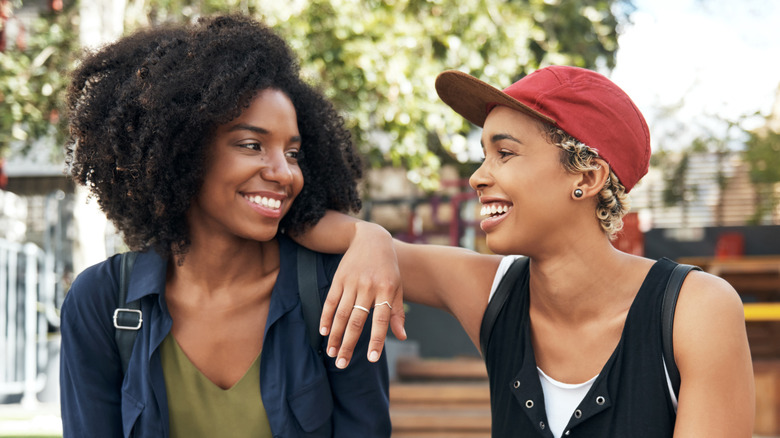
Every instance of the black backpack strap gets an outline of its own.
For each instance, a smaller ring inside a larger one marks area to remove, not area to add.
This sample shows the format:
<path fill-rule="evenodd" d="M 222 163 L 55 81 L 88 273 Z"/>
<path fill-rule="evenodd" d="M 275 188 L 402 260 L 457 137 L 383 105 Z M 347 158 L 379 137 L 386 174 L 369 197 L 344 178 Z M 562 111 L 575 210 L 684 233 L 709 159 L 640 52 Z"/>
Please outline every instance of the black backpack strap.
<path fill-rule="evenodd" d="M 119 287 L 117 293 L 117 307 L 114 312 L 113 319 L 115 330 L 115 337 L 121 361 L 123 374 L 126 373 L 128 365 L 137 333 L 142 324 L 142 313 L 140 309 L 140 299 L 126 304 L 129 282 L 134 262 L 137 256 L 137 252 L 128 252 L 120 255 Z"/>
<path fill-rule="evenodd" d="M 496 320 L 509 295 L 522 275 L 526 272 L 528 265 L 529 257 L 518 257 L 511 265 L 499 283 L 495 292 L 488 304 L 482 320 L 480 332 L 480 347 L 483 358 L 486 356 L 488 343 Z"/>
<path fill-rule="evenodd" d="M 314 252 L 304 247 L 299 245 L 297 252 L 297 268 L 298 290 L 311 347 L 320 355 L 322 355 L 321 343 L 322 337 L 319 332 L 319 324 L 322 311 L 322 306 L 317 279 L 317 265 L 318 255 Z"/>
<path fill-rule="evenodd" d="M 681 381 L 680 375 L 674 358 L 673 339 L 673 326 L 675 310 L 678 297 L 683 281 L 691 270 L 702 270 L 698 267 L 684 264 L 678 264 L 673 270 L 668 281 L 663 295 L 661 320 L 662 326 L 662 339 L 663 357 L 675 396 L 679 398 L 679 393 Z"/>

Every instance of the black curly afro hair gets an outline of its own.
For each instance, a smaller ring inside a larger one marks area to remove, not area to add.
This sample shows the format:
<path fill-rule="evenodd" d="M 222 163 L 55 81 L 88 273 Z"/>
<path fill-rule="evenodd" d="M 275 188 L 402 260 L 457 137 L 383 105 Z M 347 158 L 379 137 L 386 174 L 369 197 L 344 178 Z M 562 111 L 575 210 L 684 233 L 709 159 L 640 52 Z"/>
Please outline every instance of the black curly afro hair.
<path fill-rule="evenodd" d="M 362 167 L 341 117 L 321 93 L 301 79 L 296 58 L 286 43 L 269 28 L 247 17 L 230 15 L 202 19 L 194 25 L 160 27 L 135 33 L 86 56 L 73 74 L 68 96 L 70 138 L 66 148 L 70 175 L 79 183 L 87 185 L 103 211 L 121 232 L 127 245 L 136 251 L 153 247 L 163 255 L 185 253 L 189 245 L 186 212 L 202 185 L 207 148 L 217 127 L 239 116 L 261 89 L 273 88 L 282 91 L 290 98 L 296 110 L 302 141 L 299 162 L 306 184 L 280 225 L 290 233 L 301 232 L 318 221 L 327 209 L 358 212 L 361 205 L 355 182 L 362 176 Z"/>

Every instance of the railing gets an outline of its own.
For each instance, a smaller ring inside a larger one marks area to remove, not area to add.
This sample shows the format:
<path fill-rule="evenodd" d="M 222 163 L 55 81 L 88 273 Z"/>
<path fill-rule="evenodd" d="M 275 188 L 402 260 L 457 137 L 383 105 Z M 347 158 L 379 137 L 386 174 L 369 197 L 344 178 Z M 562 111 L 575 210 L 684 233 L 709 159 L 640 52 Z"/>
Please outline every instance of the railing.
<path fill-rule="evenodd" d="M 48 359 L 47 337 L 49 326 L 59 327 L 58 313 L 55 307 L 55 288 L 53 258 L 32 243 L 22 244 L 0 240 L 0 397 L 22 394 L 22 404 L 35 404 L 37 393 L 42 390 L 47 376 L 42 372 L 46 367 Z"/>

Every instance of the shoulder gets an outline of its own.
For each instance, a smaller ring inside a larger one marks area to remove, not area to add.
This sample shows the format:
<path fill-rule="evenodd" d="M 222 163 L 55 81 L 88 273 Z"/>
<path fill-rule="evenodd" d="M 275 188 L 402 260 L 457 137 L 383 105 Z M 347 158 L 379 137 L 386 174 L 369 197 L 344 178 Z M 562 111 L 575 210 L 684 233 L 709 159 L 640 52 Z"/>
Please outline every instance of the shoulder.
<path fill-rule="evenodd" d="M 281 234 L 278 236 L 279 244 L 279 251 L 288 255 L 281 260 L 287 260 L 291 267 L 293 263 L 297 270 L 298 263 L 301 261 L 298 257 L 299 251 L 302 250 L 316 255 L 314 266 L 317 271 L 317 282 L 320 288 L 327 288 L 330 284 L 344 254 L 328 254 L 314 251 L 307 249 L 285 235 Z"/>
<path fill-rule="evenodd" d="M 324 270 L 328 283 L 330 283 L 343 257 L 343 254 L 333 254 L 317 253 L 322 263 Z"/>
<path fill-rule="evenodd" d="M 101 262 L 87 268 L 77 275 L 66 296 L 65 303 L 74 302 L 94 301 L 102 297 L 115 290 L 118 284 L 117 274 L 119 263 L 119 256 L 115 255 Z"/>
<path fill-rule="evenodd" d="M 285 235 L 281 234 L 278 237 L 280 252 L 289 254 L 287 260 L 294 260 L 296 267 L 299 261 L 298 256 L 298 251 L 302 250 L 316 255 L 316 265 L 318 273 L 318 281 L 322 287 L 323 280 L 330 283 L 344 254 L 332 254 L 322 253 L 306 249 L 290 238 Z"/>
<path fill-rule="evenodd" d="M 742 323 L 744 319 L 744 313 L 741 299 L 734 288 L 724 279 L 705 272 L 697 271 L 691 271 L 686 278 L 681 289 L 678 301 L 677 312 L 681 312 L 685 319 L 699 320 L 715 316 L 730 317 L 737 317 Z"/>
<path fill-rule="evenodd" d="M 731 345 L 747 343 L 743 304 L 735 289 L 726 281 L 716 276 L 701 271 L 692 271 L 685 280 L 681 289 L 674 318 L 674 333 L 675 357 L 691 352 L 699 359 L 703 356 L 709 356 L 709 349 L 717 349 Z"/>
<path fill-rule="evenodd" d="M 109 324 L 110 319 L 105 316 L 110 315 L 116 307 L 116 290 L 118 283 L 116 276 L 119 264 L 119 258 L 115 256 L 90 267 L 81 272 L 76 278 L 67 292 L 61 308 L 61 319 L 63 327 L 63 335 L 72 332 L 79 333 L 89 327 Z"/>
<path fill-rule="evenodd" d="M 491 301 L 497 289 L 509 272 L 510 268 L 514 267 L 515 270 L 520 268 L 523 264 L 518 264 L 528 259 L 517 255 L 511 255 L 507 256 L 504 256 L 500 261 L 496 270 L 492 285 L 490 291 L 489 299 Z"/>

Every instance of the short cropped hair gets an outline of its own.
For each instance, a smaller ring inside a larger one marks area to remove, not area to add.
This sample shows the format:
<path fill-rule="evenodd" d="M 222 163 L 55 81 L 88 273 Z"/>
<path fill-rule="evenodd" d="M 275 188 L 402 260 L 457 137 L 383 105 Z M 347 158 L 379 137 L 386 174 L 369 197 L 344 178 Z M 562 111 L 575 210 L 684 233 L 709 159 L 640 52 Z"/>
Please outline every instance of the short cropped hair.
<path fill-rule="evenodd" d="M 272 88 L 284 92 L 293 102 L 302 139 L 299 163 L 306 183 L 279 226 L 291 233 L 301 232 L 318 221 L 328 209 L 357 213 L 361 205 L 356 185 L 362 174 L 362 166 L 342 118 L 322 93 L 302 80 L 296 58 L 287 44 L 268 27 L 245 16 L 230 15 L 202 19 L 192 25 L 165 26 L 137 32 L 86 56 L 73 73 L 68 95 L 70 138 L 66 147 L 68 169 L 74 180 L 87 186 L 107 216 L 121 232 L 127 245 L 136 251 L 153 247 L 163 255 L 185 253 L 189 245 L 186 213 L 204 182 L 208 146 L 217 127 L 239 116 L 261 90 Z"/>
<path fill-rule="evenodd" d="M 608 178 L 598 195 L 598 203 L 596 209 L 596 215 L 603 230 L 610 240 L 614 239 L 619 231 L 623 228 L 623 218 L 630 209 L 630 199 L 625 189 L 611 168 Z M 561 149 L 561 163 L 568 172 L 575 173 L 584 173 L 588 171 L 598 169 L 600 165 L 594 160 L 600 157 L 597 152 L 559 128 L 547 123 L 541 123 L 549 142 Z"/>

